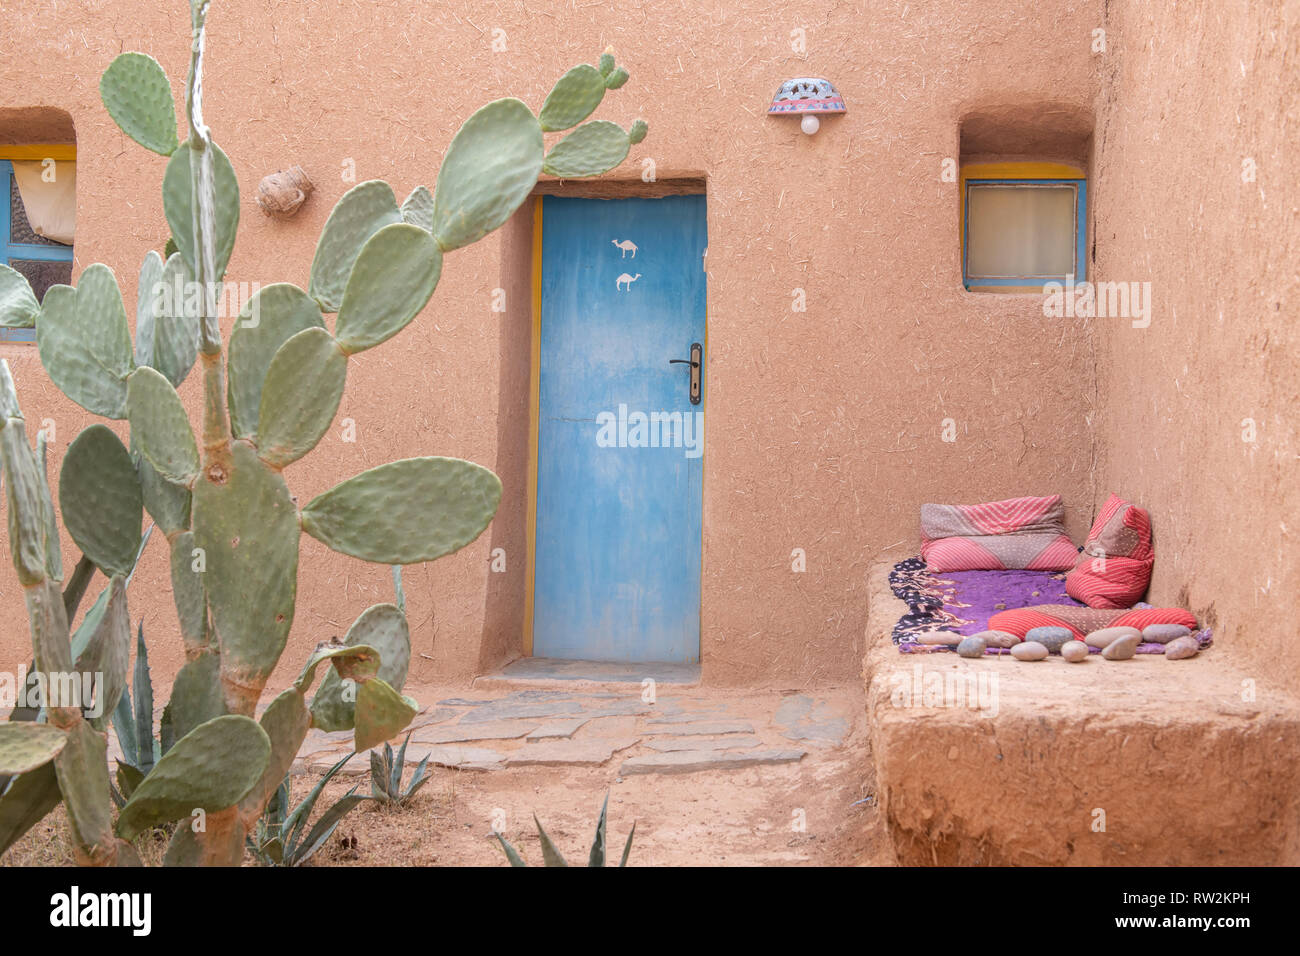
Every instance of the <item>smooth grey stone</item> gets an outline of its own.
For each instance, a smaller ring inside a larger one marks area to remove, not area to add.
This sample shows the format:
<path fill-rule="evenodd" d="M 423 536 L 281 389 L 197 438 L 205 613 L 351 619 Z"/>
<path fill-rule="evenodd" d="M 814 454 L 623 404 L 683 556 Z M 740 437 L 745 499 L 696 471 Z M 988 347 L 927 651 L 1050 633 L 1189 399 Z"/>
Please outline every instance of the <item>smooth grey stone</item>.
<path fill-rule="evenodd" d="M 1020 638 L 1015 635 L 1005 631 L 993 629 L 970 635 L 984 640 L 987 647 L 1009 648 L 1020 642 Z"/>
<path fill-rule="evenodd" d="M 956 652 L 959 656 L 966 658 L 978 658 L 983 657 L 986 649 L 986 644 L 983 638 L 972 636 L 964 639 L 957 645 Z"/>
<path fill-rule="evenodd" d="M 1099 629 L 1086 635 L 1085 641 L 1089 646 L 1103 648 L 1118 638 L 1130 635 L 1141 637 L 1141 633 L 1138 629 L 1126 626 Z"/>
<path fill-rule="evenodd" d="M 1026 641 L 1011 647 L 1012 656 L 1021 661 L 1036 661 L 1044 659 L 1050 654 L 1047 647 L 1037 642 Z"/>
<path fill-rule="evenodd" d="M 1026 641 L 1039 643 L 1048 648 L 1050 653 L 1058 652 L 1065 643 L 1074 639 L 1073 632 L 1067 628 L 1059 626 L 1043 626 L 1030 629 L 1026 635 Z"/>
<path fill-rule="evenodd" d="M 1142 629 L 1142 637 L 1145 642 L 1165 644 L 1177 639 L 1189 636 L 1191 632 L 1186 626 L 1175 624 L 1154 624 Z"/>
<path fill-rule="evenodd" d="M 1165 645 L 1165 657 L 1169 660 L 1177 660 L 1186 659 L 1196 656 L 1199 652 L 1199 643 L 1195 637 L 1188 635 L 1173 639 Z"/>
<path fill-rule="evenodd" d="M 1077 640 L 1073 640 L 1062 645 L 1060 652 L 1061 656 L 1067 661 L 1073 663 L 1086 660 L 1091 654 L 1086 643 Z"/>
<path fill-rule="evenodd" d="M 1140 634 L 1129 634 L 1118 638 L 1108 643 L 1102 651 L 1102 656 L 1108 660 L 1126 660 L 1132 658 L 1141 639 Z"/>

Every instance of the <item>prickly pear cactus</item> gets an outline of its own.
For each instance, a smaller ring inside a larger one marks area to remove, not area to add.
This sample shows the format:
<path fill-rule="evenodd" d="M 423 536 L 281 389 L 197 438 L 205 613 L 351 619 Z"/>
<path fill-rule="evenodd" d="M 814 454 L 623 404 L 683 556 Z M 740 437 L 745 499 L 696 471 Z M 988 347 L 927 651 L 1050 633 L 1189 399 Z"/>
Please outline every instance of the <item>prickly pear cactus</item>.
<path fill-rule="evenodd" d="M 53 383 L 88 412 L 130 424 L 127 443 L 102 424 L 84 429 L 66 453 L 57 487 L 64 526 L 84 555 L 64 587 L 56 509 L 42 463 L 44 445 L 32 450 L 7 366 L 0 362 L 0 446 L 11 555 L 26 596 L 36 669 L 50 674 L 103 673 L 93 701 L 46 701 L 44 722 L 17 719 L 0 725 L 0 853 L 60 801 L 66 804 L 79 860 L 97 864 L 139 864 L 130 841 L 152 826 L 204 812 L 205 828 L 178 827 L 164 862 L 177 865 L 234 864 L 311 727 L 353 731 L 357 751 L 395 737 L 415 715 L 416 703 L 401 694 L 411 653 L 399 567 L 448 555 L 477 539 L 496 513 L 502 485 L 490 470 L 456 458 L 416 457 L 373 467 L 298 507 L 282 471 L 313 450 L 332 423 L 344 391 L 350 357 L 398 335 L 426 307 L 440 281 L 445 253 L 474 242 L 505 223 L 531 193 L 540 174 L 594 177 L 618 165 L 647 130 L 639 119 L 628 131 L 608 121 L 583 122 L 627 77 L 610 52 L 561 76 L 537 116 L 518 98 L 490 102 L 467 119 L 448 148 L 433 191 L 418 186 L 400 206 L 386 182 L 364 182 L 342 196 L 323 227 L 305 289 L 283 282 L 259 290 L 238 318 L 226 350 L 214 307 L 240 222 L 237 176 L 203 120 L 201 84 L 209 0 L 191 0 L 192 45 L 184 105 L 189 136 L 178 138 L 170 83 L 159 64 L 142 53 L 122 53 L 102 75 L 104 107 L 130 138 L 166 158 L 161 199 L 171 234 L 164 257 L 150 251 L 141 266 L 133 341 L 117 279 L 107 265 L 88 266 L 75 286 L 53 286 L 39 304 L 21 275 L 0 265 L 0 325 L 36 328 L 40 358 Z M 393 565 L 397 602 L 365 609 L 342 642 L 321 643 L 295 682 L 257 716 L 260 697 L 284 650 L 295 617 L 300 538 L 303 531 L 344 555 Z M 126 586 L 150 534 L 141 532 L 146 511 L 167 540 L 178 623 L 186 657 L 164 712 L 154 761 L 151 692 L 137 660 L 135 709 L 124 697 L 131 648 Z M 121 813 L 112 823 L 105 722 L 116 710 L 123 734 L 151 753 L 131 765 Z M 203 379 L 202 429 L 196 436 L 176 389 L 198 363 Z M 69 626 L 96 569 L 109 581 L 74 632 Z M 543 134 L 575 128 L 547 153 Z M 327 675 L 311 696 L 321 666 Z"/>

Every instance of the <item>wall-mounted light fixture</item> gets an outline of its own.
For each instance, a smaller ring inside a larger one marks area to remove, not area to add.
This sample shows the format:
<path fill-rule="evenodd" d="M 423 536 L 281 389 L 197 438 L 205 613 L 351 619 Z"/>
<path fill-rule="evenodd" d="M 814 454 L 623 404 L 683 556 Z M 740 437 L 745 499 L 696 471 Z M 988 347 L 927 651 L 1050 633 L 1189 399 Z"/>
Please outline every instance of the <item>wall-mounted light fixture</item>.
<path fill-rule="evenodd" d="M 769 115 L 800 116 L 802 132 L 809 135 L 816 133 L 820 126 L 818 114 L 839 114 L 847 111 L 847 107 L 842 97 L 828 80 L 820 78 L 797 78 L 785 81 L 775 95 L 768 111 Z"/>

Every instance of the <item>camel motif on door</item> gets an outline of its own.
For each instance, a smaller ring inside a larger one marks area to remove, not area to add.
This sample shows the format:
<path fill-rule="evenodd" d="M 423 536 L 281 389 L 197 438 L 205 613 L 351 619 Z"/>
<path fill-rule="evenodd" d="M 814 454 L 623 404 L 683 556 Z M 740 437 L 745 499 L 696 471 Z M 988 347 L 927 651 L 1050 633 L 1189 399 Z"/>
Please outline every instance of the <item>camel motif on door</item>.
<path fill-rule="evenodd" d="M 637 245 L 630 240 L 621 240 L 615 239 L 611 242 L 622 250 L 622 254 L 621 258 L 625 258 L 630 250 L 634 259 L 638 248 Z"/>
<path fill-rule="evenodd" d="M 627 273 L 623 273 L 616 279 L 616 288 L 620 291 L 630 291 L 630 284 L 640 278 L 641 274 L 639 273 L 634 276 Z"/>

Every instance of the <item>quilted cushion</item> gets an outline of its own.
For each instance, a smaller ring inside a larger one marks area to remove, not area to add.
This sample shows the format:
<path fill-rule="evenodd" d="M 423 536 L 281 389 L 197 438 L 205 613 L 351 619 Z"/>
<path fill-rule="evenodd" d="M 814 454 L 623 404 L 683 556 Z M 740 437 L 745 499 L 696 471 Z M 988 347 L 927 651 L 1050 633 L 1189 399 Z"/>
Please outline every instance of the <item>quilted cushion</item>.
<path fill-rule="evenodd" d="M 1083 551 L 1066 579 L 1067 594 L 1092 608 L 1131 608 L 1145 593 L 1150 581 L 1154 557 L 1149 513 L 1113 493 L 1099 513 L 1090 531 Z"/>
<path fill-rule="evenodd" d="M 1065 532 L 1061 499 L 1059 495 L 1039 497 L 1024 497 L 974 505 L 923 504 L 921 508 L 922 556 L 930 570 L 938 572 L 1021 569 L 1050 571 L 1070 569 L 1079 553 Z"/>

